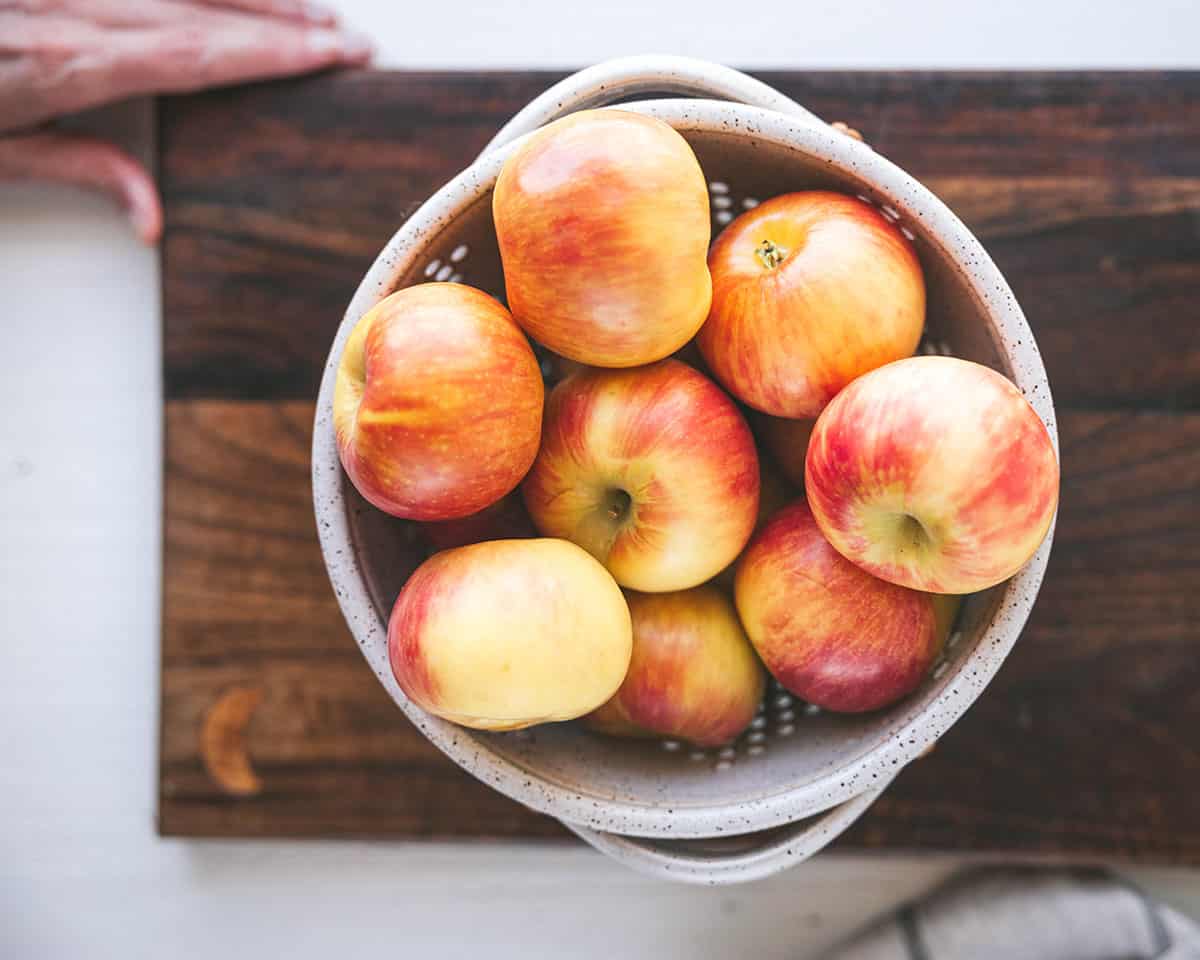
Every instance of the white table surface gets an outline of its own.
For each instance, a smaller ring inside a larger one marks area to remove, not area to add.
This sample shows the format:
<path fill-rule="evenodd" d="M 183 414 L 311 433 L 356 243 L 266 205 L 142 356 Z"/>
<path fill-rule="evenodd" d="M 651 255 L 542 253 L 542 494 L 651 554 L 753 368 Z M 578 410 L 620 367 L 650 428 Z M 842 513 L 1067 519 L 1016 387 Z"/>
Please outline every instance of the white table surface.
<path fill-rule="evenodd" d="M 702 891 L 643 879 L 581 847 L 324 842 L 184 842 L 156 838 L 154 803 L 160 552 L 160 326 L 157 252 L 138 247 L 120 216 L 107 201 L 67 189 L 0 186 L 0 746 L 0 958 L 241 956 L 354 957 L 385 950 L 401 956 L 487 956 L 799 957 L 934 882 L 963 863 L 960 857 L 827 855 L 782 876 L 745 887 Z M 763 66 L 1197 66 L 1200 7 L 1192 0 L 1018 0 L 984 6 L 939 0 L 857 5 L 825 0 L 763 6 L 617 0 L 580 9 L 547 0 L 473 0 L 400 12 L 403 5 L 343 0 L 347 19 L 376 36 L 382 66 L 565 66 L 650 48 Z M 1140 868 L 1134 878 L 1191 914 L 1200 916 L 1200 872 Z M 141 104 L 110 112 L 92 123 L 150 155 L 151 107 Z"/>

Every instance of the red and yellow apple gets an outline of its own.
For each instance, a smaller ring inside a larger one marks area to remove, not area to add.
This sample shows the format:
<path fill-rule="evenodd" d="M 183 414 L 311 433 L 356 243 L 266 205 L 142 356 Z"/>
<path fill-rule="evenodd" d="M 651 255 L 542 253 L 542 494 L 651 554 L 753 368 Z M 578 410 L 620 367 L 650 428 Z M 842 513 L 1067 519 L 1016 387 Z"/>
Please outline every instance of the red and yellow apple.
<path fill-rule="evenodd" d="M 806 457 L 808 444 L 815 421 L 811 419 L 790 419 L 760 415 L 756 418 L 757 428 L 763 444 L 788 481 L 799 489 L 803 489 Z"/>
<path fill-rule="evenodd" d="M 707 188 L 703 173 L 689 145 L 669 124 L 627 110 L 585 110 L 560 119 L 531 134 L 504 164 L 493 192 L 493 215 L 503 266 L 508 302 L 517 321 L 535 339 L 557 353 L 589 365 L 627 367 L 662 359 L 687 343 L 704 321 L 710 305 L 711 285 L 706 260 L 711 228 Z"/>
<path fill-rule="evenodd" d="M 430 713 L 474 729 L 505 730 L 584 716 L 609 699 L 623 681 L 630 661 L 632 642 L 630 614 L 622 593 L 607 571 L 583 550 L 561 539 L 491 541 L 435 553 L 411 575 L 394 605 L 388 628 L 388 651 L 393 674 L 408 698 Z"/>
<path fill-rule="evenodd" d="M 708 257 L 713 289 L 710 314 L 697 339 L 713 375 L 738 399 L 758 410 L 781 418 L 813 418 L 852 379 L 870 370 L 914 353 L 922 333 L 925 314 L 925 291 L 922 270 L 911 243 L 870 204 L 839 193 L 812 191 L 780 195 L 739 216 L 719 235 Z"/>
<path fill-rule="evenodd" d="M 541 533 L 574 541 L 600 560 L 622 586 L 650 592 L 684 589 L 709 579 L 734 559 L 752 534 L 759 503 L 759 465 L 752 435 L 735 403 L 711 381 L 679 360 L 669 359 L 647 367 L 625 370 L 586 369 L 569 377 L 552 390 L 547 402 L 541 449 L 521 488 L 530 516 Z"/>
<path fill-rule="evenodd" d="M 333 414 L 340 459 L 355 488 L 372 504 L 390 515 L 419 520 L 441 520 L 467 516 L 487 507 L 515 488 L 533 461 L 538 447 L 544 390 L 539 367 L 527 339 L 500 302 L 475 289 L 454 283 L 429 283 L 403 289 L 385 298 L 358 321 L 347 341 L 336 372 Z"/>
<path fill-rule="evenodd" d="M 1047 534 L 1058 503 L 1059 467 L 1049 432 L 1018 388 L 1002 375 L 982 365 L 951 357 L 929 356 L 898 361 L 861 377 L 839 394 L 816 421 L 807 456 L 806 489 L 812 511 L 823 533 L 841 554 L 875 576 L 908 587 L 938 593 L 973 593 L 1008 579 L 1030 559 Z"/>
<path fill-rule="evenodd" d="M 703 586 L 684 591 L 656 594 L 626 593 L 633 629 L 632 657 L 625 679 L 613 697 L 587 718 L 588 726 L 601 732 L 627 736 L 654 735 L 683 739 L 701 746 L 719 745 L 733 739 L 749 725 L 762 698 L 765 679 L 763 669 L 751 647 L 731 601 L 715 587 Z"/>
<path fill-rule="evenodd" d="M 738 566 L 735 583 L 736 608 L 750 640 L 769 671 L 790 692 L 825 709 L 841 712 L 865 712 L 885 707 L 917 688 L 943 645 L 931 596 L 877 579 L 843 558 L 824 538 L 803 498 L 780 511 L 751 542 Z"/>
<path fill-rule="evenodd" d="M 491 540 L 535 538 L 538 534 L 528 515 L 519 491 L 515 490 L 493 504 L 476 513 L 459 519 L 439 521 L 428 521 L 420 524 L 421 530 L 431 550 L 444 550 Z"/>

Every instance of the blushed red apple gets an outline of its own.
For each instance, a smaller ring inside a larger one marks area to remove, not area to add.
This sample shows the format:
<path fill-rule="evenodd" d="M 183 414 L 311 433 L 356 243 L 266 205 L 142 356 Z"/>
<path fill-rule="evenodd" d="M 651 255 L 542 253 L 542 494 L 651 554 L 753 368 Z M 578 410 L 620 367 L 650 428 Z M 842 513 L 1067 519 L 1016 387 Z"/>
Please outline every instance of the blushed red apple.
<path fill-rule="evenodd" d="M 476 289 L 453 283 L 427 283 L 403 289 L 385 298 L 358 321 L 347 341 L 336 374 L 333 414 L 340 459 L 352 482 L 365 499 L 391 515 L 418 520 L 440 520 L 468 516 L 497 501 L 518 484 L 536 456 L 544 397 L 540 370 L 528 341 L 502 304 Z"/>
<path fill-rule="evenodd" d="M 581 717 L 606 701 L 623 682 L 630 660 L 632 640 L 630 615 L 623 594 L 605 569 L 582 549 L 559 539 L 489 541 L 435 553 L 412 574 L 396 601 L 388 626 L 389 659 L 397 682 L 411 700 L 430 713 L 472 728 L 502 730 Z"/>
<path fill-rule="evenodd" d="M 508 302 L 517 321 L 535 339 L 557 353 L 589 365 L 628 367 L 662 359 L 685 344 L 705 321 L 712 295 L 706 259 L 711 227 L 706 180 L 689 145 L 670 125 L 653 118 L 621 110 L 584 110 L 550 123 L 528 137 L 504 164 L 493 192 L 493 215 L 503 266 Z"/>
<path fill-rule="evenodd" d="M 713 586 L 703 586 L 684 591 L 655 594 L 627 592 L 626 597 L 632 621 L 633 645 L 629 669 L 617 693 L 586 720 L 597 731 L 626 736 L 653 735 L 683 739 L 704 747 L 731 741 L 751 723 L 761 700 L 766 677 L 739 621 L 731 600 Z"/>
<path fill-rule="evenodd" d="M 752 534 L 759 503 L 759 465 L 752 435 L 736 405 L 719 387 L 684 363 L 672 359 L 630 370 L 589 369 L 577 372 L 554 388 L 547 402 L 541 449 L 521 488 L 531 517 L 542 534 L 572 540 L 600 560 L 623 587 L 652 592 L 685 589 L 709 579 L 734 559 Z"/>
<path fill-rule="evenodd" d="M 809 702 L 837 712 L 865 712 L 885 707 L 917 688 L 943 645 L 931 596 L 877 579 L 843 558 L 823 537 L 804 499 L 781 510 L 756 536 L 739 562 L 735 583 L 735 599 L 740 619 L 751 641 L 769 671 L 786 689 Z"/>
<path fill-rule="evenodd" d="M 1048 430 L 1018 388 L 1002 375 L 982 365 L 951 357 L 929 356 L 902 360 L 867 374 L 847 387 L 824 411 L 814 427 L 807 458 L 806 487 L 813 514 L 825 535 L 840 553 L 875 576 L 905 586 L 938 593 L 966 594 L 985 589 L 1010 577 L 1031 558 L 1047 534 L 1058 503 L 1059 465 Z"/>
<path fill-rule="evenodd" d="M 739 216 L 717 238 L 708 257 L 714 291 L 709 316 L 698 336 L 698 344 L 714 376 L 738 399 L 758 410 L 781 418 L 813 418 L 850 381 L 865 372 L 915 352 L 925 323 L 925 290 L 922 269 L 911 243 L 874 206 L 852 197 L 823 190 L 780 195 Z"/>

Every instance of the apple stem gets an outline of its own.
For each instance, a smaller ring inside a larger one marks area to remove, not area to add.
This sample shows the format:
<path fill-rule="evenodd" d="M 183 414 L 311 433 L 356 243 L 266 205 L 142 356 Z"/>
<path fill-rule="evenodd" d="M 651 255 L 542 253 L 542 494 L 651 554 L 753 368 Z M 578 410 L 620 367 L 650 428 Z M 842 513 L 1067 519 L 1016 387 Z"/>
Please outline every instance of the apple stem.
<path fill-rule="evenodd" d="M 764 239 L 756 249 L 755 254 L 766 269 L 774 269 L 785 259 L 788 253 L 787 249 L 774 243 L 770 240 Z"/>

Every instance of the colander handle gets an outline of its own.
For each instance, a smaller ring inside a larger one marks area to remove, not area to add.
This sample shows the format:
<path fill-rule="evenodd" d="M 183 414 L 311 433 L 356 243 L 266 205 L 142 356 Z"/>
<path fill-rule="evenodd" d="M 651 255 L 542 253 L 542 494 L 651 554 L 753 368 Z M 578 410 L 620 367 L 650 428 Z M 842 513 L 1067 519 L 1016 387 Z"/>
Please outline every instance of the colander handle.
<path fill-rule="evenodd" d="M 659 840 L 604 832 L 563 821 L 567 827 L 596 849 L 642 873 L 665 879 L 697 884 L 721 885 L 745 882 L 766 877 L 809 859 L 853 824 L 871 805 L 889 784 L 891 777 L 884 783 L 857 795 L 824 813 L 780 830 L 765 831 L 760 842 L 734 852 L 696 851 L 695 841 Z"/>
<path fill-rule="evenodd" d="M 824 122 L 802 106 L 764 83 L 729 67 L 698 59 L 660 55 L 645 55 L 608 60 L 570 75 L 551 87 L 516 114 L 485 147 L 481 156 L 568 113 L 606 105 L 643 93 L 663 92 L 734 101 L 771 110 L 824 126 Z"/>

